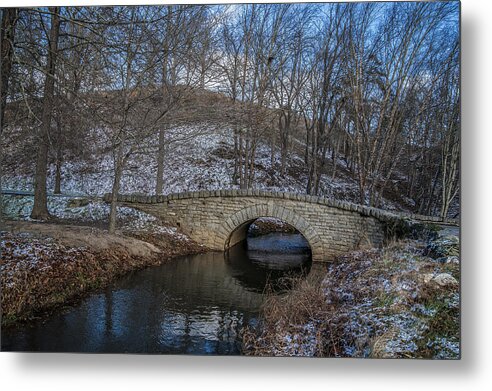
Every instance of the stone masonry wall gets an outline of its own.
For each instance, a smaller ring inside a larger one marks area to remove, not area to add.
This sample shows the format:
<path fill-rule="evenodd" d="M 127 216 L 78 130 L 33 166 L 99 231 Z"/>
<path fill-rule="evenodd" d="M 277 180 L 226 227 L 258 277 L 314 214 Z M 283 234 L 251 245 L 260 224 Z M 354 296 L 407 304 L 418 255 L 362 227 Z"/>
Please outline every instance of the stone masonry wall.
<path fill-rule="evenodd" d="M 246 227 L 255 219 L 261 217 L 274 217 L 282 220 L 296 228 L 309 241 L 314 261 L 328 261 L 341 254 L 365 245 L 380 246 L 384 239 L 384 224 L 390 220 L 401 219 L 401 216 L 382 210 L 334 200 L 297 194 L 268 192 L 253 190 L 221 190 L 219 191 L 204 191 L 189 193 L 181 193 L 168 196 L 155 196 L 149 197 L 126 195 L 119 196 L 118 201 L 156 216 L 166 223 L 178 226 L 194 240 L 212 249 L 223 251 L 245 237 Z"/>

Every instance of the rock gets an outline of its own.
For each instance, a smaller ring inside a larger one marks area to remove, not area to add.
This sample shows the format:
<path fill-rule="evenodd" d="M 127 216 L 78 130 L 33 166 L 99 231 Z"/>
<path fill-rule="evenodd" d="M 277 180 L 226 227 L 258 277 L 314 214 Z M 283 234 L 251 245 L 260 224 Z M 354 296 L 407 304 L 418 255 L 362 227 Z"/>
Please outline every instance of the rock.
<path fill-rule="evenodd" d="M 445 259 L 445 263 L 449 263 L 458 264 L 460 263 L 460 258 L 457 256 L 450 256 Z"/>
<path fill-rule="evenodd" d="M 446 257 L 455 256 L 459 256 L 460 246 L 459 238 L 456 236 L 446 236 L 444 237 L 440 237 L 434 240 L 429 243 L 426 249 L 425 254 L 435 259 Z"/>
<path fill-rule="evenodd" d="M 425 273 L 422 277 L 423 282 L 426 284 L 428 284 L 434 277 L 434 275 L 430 273 L 426 274 Z"/>
<path fill-rule="evenodd" d="M 460 261 L 459 257 L 455 255 L 451 255 L 451 256 L 442 257 L 435 259 L 436 262 L 444 264 L 459 264 L 460 262 Z"/>
<path fill-rule="evenodd" d="M 451 286 L 455 286 L 459 285 L 458 281 L 452 276 L 450 274 L 446 273 L 441 273 L 433 277 L 432 281 L 438 284 L 439 286 L 444 287 Z"/>
<path fill-rule="evenodd" d="M 444 287 L 455 286 L 459 285 L 458 281 L 452 276 L 450 274 L 446 273 L 433 274 L 431 273 L 426 273 L 421 276 L 421 280 L 422 280 L 424 284 L 429 284 L 429 283 L 437 285 L 440 287 Z"/>
<path fill-rule="evenodd" d="M 72 198 L 74 199 L 70 199 L 67 203 L 67 208 L 77 208 L 86 206 L 90 203 L 89 199 L 85 198 Z"/>

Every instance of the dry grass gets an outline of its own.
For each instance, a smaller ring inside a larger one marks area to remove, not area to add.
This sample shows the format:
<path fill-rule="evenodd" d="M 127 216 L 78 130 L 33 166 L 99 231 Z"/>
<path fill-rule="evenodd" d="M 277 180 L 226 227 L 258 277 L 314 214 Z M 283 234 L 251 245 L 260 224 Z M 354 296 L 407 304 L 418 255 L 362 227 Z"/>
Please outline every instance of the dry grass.
<path fill-rule="evenodd" d="M 7 326 L 39 316 L 57 307 L 74 302 L 89 291 L 105 286 L 118 277 L 137 269 L 160 264 L 174 256 L 194 253 L 204 250 L 192 242 L 180 242 L 171 236 L 161 235 L 153 240 L 147 235 L 141 235 L 140 239 L 147 239 L 154 242 L 154 246 L 138 239 L 119 236 L 117 241 L 112 241 L 113 236 L 102 231 L 94 232 L 84 242 L 84 230 L 79 232 L 79 241 L 83 241 L 86 245 L 74 247 L 66 244 L 66 241 L 49 237 L 25 233 L 1 232 L 2 251 L 0 276 L 2 300 L 1 304 L 2 314 L 2 326 Z M 161 251 L 137 251 L 135 247 L 129 248 L 128 243 L 137 245 L 145 249 L 150 246 Z M 91 238 L 98 236 L 98 244 L 89 245 Z M 101 248 L 101 240 L 106 244 Z M 57 226 L 62 231 L 64 226 Z"/>
<path fill-rule="evenodd" d="M 441 273 L 447 273 L 459 280 L 459 264 L 445 262 L 441 259 L 426 257 L 426 244 L 415 240 L 390 243 L 386 248 L 357 251 L 338 258 L 336 262 L 329 266 L 326 274 L 295 281 L 295 288 L 281 296 L 270 295 L 262 310 L 262 321 L 258 328 L 245 330 L 243 341 L 245 353 L 250 355 L 277 356 L 281 355 L 296 356 L 403 358 L 457 358 L 459 354 L 459 308 L 456 302 L 459 298 L 459 287 L 455 284 L 443 286 L 423 276 L 436 276 Z"/>
<path fill-rule="evenodd" d="M 288 293 L 280 295 L 270 293 L 264 303 L 262 310 L 263 317 L 260 330 L 252 328 L 245 329 L 243 333 L 243 350 L 246 355 L 269 356 L 317 356 L 338 355 L 340 348 L 336 337 L 339 332 L 340 324 L 328 321 L 334 317 L 333 313 L 336 308 L 333 304 L 327 302 L 323 286 L 323 273 L 312 273 L 306 278 L 296 277 L 290 278 L 285 282 L 292 287 Z"/>

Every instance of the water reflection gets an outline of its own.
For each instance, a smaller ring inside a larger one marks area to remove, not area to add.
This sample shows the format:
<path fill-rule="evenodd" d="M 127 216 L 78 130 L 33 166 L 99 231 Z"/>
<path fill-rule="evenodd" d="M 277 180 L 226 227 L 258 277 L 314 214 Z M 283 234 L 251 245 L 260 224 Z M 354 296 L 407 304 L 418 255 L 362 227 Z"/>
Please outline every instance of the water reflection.
<path fill-rule="evenodd" d="M 239 333 L 244 326 L 254 323 L 264 297 L 263 293 L 268 282 L 279 288 L 282 277 L 289 273 L 307 273 L 309 269 L 309 254 L 306 247 L 301 245 L 300 235 L 271 234 L 249 240 L 247 248 L 239 244 L 226 254 L 213 252 L 180 258 L 159 266 L 132 273 L 124 277 L 102 292 L 92 295 L 75 307 L 58 313 L 43 321 L 39 321 L 13 330 L 2 330 L 2 350 L 31 351 L 165 353 L 216 354 L 240 354 Z M 271 246 L 277 246 L 278 250 L 272 252 Z"/>
<path fill-rule="evenodd" d="M 226 253 L 226 261 L 230 268 L 229 273 L 246 289 L 254 292 L 265 293 L 265 288 L 276 291 L 281 291 L 289 287 L 286 277 L 292 277 L 309 274 L 311 266 L 311 255 L 309 245 L 302 235 L 295 234 L 272 233 L 264 236 L 248 238 L 248 241 L 235 246 Z"/>

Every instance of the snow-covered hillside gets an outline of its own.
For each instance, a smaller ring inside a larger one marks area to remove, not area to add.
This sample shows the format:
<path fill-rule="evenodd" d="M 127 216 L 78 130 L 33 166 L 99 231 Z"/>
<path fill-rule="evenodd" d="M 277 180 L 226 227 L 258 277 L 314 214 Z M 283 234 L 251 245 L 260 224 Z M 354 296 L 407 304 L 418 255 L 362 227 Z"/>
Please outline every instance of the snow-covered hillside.
<path fill-rule="evenodd" d="M 239 188 L 232 181 L 234 167 L 232 131 L 227 128 L 204 124 L 185 127 L 176 127 L 167 131 L 164 176 L 164 193 L 188 191 Z M 86 160 L 76 159 L 63 162 L 61 187 L 63 193 L 80 194 L 91 196 L 100 196 L 111 191 L 113 179 L 113 157 L 111 152 L 100 152 L 109 149 L 102 134 L 94 132 L 92 139 L 95 141 L 91 158 Z M 279 176 L 280 158 L 280 151 L 275 151 L 273 168 L 271 162 L 271 151 L 268 145 L 260 143 L 257 149 L 255 160 L 256 170 L 253 188 L 304 193 L 306 188 L 307 176 L 303 158 L 294 152 L 289 155 L 287 163 L 287 172 L 285 176 Z M 140 147 L 140 151 L 132 156 L 122 178 L 121 193 L 134 193 L 153 194 L 155 190 L 157 163 L 156 158 L 157 138 L 150 138 Z M 330 175 L 323 175 L 321 181 L 321 195 L 332 198 L 358 202 L 358 190 L 356 182 L 348 175 L 343 160 L 338 160 L 339 167 L 336 179 L 332 181 Z M 33 190 L 32 174 L 25 170 L 21 172 L 3 172 L 3 189 Z M 51 164 L 48 180 L 48 189 L 54 189 L 55 167 Z M 389 209 L 402 209 L 401 205 L 385 200 L 383 207 Z"/>

